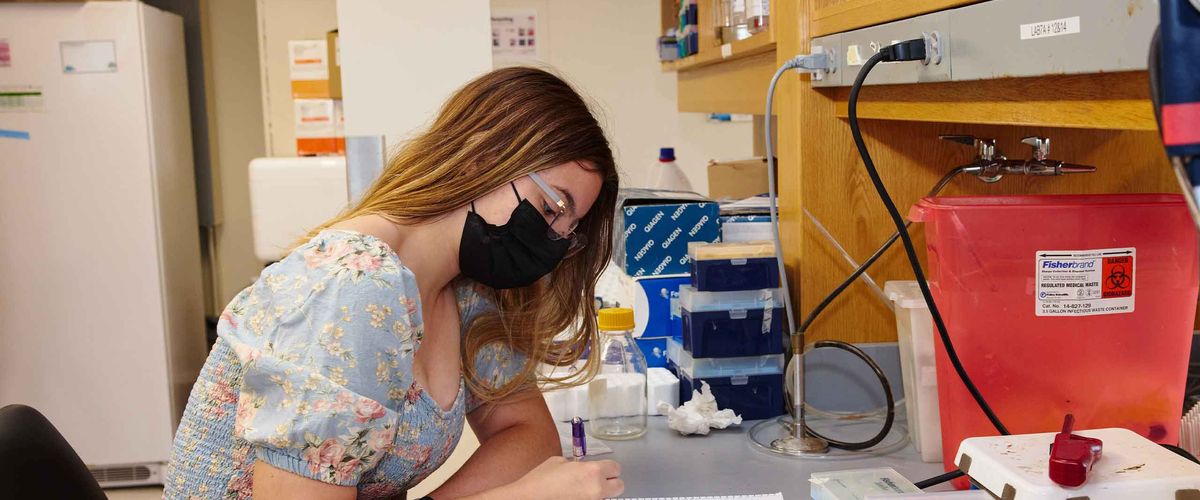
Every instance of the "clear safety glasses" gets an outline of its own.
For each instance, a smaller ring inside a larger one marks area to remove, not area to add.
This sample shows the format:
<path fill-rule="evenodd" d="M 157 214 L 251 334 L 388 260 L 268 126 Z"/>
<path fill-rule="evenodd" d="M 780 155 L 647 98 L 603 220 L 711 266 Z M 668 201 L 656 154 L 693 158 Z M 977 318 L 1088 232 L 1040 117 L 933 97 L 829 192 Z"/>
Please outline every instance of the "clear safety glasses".
<path fill-rule="evenodd" d="M 571 222 L 569 217 L 565 217 L 574 207 L 570 206 L 567 201 L 562 198 L 557 191 L 553 188 L 536 173 L 530 173 L 529 176 L 545 195 L 541 202 L 541 209 L 549 226 L 548 237 L 554 241 L 566 239 L 570 241 L 568 255 L 573 255 L 583 248 L 586 243 L 585 235 L 576 231 L 579 222 L 578 218 Z"/>

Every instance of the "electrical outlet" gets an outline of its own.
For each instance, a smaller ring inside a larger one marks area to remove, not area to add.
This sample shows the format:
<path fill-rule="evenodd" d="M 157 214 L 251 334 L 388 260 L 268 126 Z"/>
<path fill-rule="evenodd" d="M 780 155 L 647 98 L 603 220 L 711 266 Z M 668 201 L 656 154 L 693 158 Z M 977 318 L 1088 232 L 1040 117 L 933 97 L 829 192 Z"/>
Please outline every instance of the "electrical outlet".
<path fill-rule="evenodd" d="M 839 46 L 838 77 L 812 81 L 812 86 L 850 86 L 867 59 L 892 42 L 922 37 L 926 40 L 927 56 L 921 64 L 901 63 L 877 65 L 867 84 L 897 84 L 942 81 L 968 81 L 985 79 L 1144 70 L 1147 66 L 1145 52 L 1158 21 L 1158 3 L 1123 0 L 992 0 L 884 24 L 811 39 L 812 46 Z"/>
<path fill-rule="evenodd" d="M 926 58 L 922 61 L 925 66 L 931 64 L 938 65 L 942 63 L 942 45 L 940 31 L 936 31 L 922 33 L 925 40 L 926 52 Z"/>

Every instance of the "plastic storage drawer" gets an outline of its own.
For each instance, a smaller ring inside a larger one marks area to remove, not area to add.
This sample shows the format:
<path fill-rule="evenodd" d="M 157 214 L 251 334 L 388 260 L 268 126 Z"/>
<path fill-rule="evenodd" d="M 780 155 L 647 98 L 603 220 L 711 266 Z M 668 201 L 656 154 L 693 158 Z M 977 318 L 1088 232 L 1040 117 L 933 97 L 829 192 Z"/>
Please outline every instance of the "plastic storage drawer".
<path fill-rule="evenodd" d="M 762 355 L 738 357 L 716 358 L 694 358 L 676 339 L 665 339 L 667 360 L 683 370 L 700 377 L 708 377 L 731 376 L 749 374 L 780 373 L 784 370 L 784 354 Z"/>
<path fill-rule="evenodd" d="M 903 383 L 904 397 L 910 439 L 925 462 L 942 462 L 941 424 L 939 411 L 935 348 L 936 343 L 931 314 L 916 281 L 887 281 L 883 290 L 894 306 Z"/>
<path fill-rule="evenodd" d="M 760 420 L 778 416 L 784 413 L 783 373 L 742 376 L 695 378 L 683 370 L 679 370 L 681 404 L 690 400 L 694 389 L 699 390 L 702 381 L 708 383 L 720 409 L 731 409 L 745 420 Z"/>
<path fill-rule="evenodd" d="M 693 358 L 674 340 L 668 339 L 668 368 L 680 378 L 680 404 L 692 398 L 693 390 L 701 390 L 701 381 L 708 383 L 720 409 L 731 409 L 748 421 L 774 417 L 784 413 L 783 354 L 714 359 Z"/>
<path fill-rule="evenodd" d="M 782 320 L 784 316 L 782 289 L 723 292 L 698 292 L 691 286 L 680 286 L 680 304 L 682 319 L 682 344 L 695 358 L 710 358 L 777 354 L 782 352 Z"/>
<path fill-rule="evenodd" d="M 779 271 L 772 243 L 729 243 L 715 244 L 693 243 L 688 246 L 693 285 L 700 291 L 720 291 L 751 290 L 780 287 Z"/>

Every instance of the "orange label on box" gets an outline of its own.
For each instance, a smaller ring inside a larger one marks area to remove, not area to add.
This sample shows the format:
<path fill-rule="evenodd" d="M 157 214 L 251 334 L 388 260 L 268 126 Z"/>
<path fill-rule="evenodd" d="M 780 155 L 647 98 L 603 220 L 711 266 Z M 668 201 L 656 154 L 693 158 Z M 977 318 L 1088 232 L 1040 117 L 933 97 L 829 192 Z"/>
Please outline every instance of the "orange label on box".
<path fill-rule="evenodd" d="M 297 138 L 297 156 L 341 155 L 345 154 L 345 143 L 344 138 Z"/>
<path fill-rule="evenodd" d="M 1133 295 L 1134 274 L 1132 256 L 1121 256 L 1117 257 L 1103 257 L 1103 267 L 1102 272 L 1103 280 L 1101 284 L 1102 298 L 1108 298 L 1129 297 Z"/>
<path fill-rule="evenodd" d="M 294 102 L 294 130 L 297 141 L 297 154 L 301 156 L 344 154 L 345 149 L 341 123 L 341 106 L 339 101 L 327 99 L 298 99 Z"/>

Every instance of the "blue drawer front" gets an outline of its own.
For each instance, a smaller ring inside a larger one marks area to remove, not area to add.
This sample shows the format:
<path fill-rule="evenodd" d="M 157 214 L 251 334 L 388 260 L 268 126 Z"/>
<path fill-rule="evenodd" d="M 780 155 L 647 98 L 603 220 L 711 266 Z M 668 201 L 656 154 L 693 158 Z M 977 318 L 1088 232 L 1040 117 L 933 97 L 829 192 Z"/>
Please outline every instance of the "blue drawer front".
<path fill-rule="evenodd" d="M 785 413 L 784 379 L 782 374 L 759 375 L 736 377 L 713 377 L 693 380 L 685 374 L 679 373 L 680 383 L 680 404 L 690 400 L 693 390 L 700 390 L 702 380 L 709 384 L 719 409 L 731 409 L 745 420 L 758 420 L 775 417 Z"/>
<path fill-rule="evenodd" d="M 774 258 L 754 258 L 750 259 L 724 260 L 707 260 L 693 261 L 690 266 L 694 285 L 698 291 L 720 291 L 753 290 L 779 287 L 779 272 L 777 262 Z"/>
<path fill-rule="evenodd" d="M 732 317 L 730 311 L 691 312 L 684 310 L 682 316 L 682 328 L 683 332 L 682 345 L 694 358 L 711 358 L 736 357 L 782 353 L 782 320 L 785 313 L 782 308 L 745 310 L 743 318 L 739 313 Z M 767 311 L 771 311 L 769 322 L 763 322 Z M 768 333 L 763 333 L 764 323 L 769 324 Z"/>

